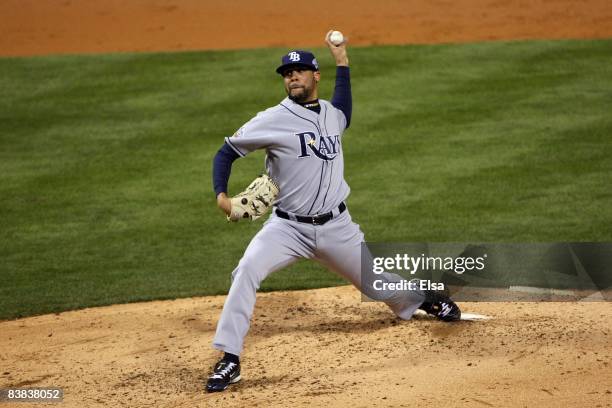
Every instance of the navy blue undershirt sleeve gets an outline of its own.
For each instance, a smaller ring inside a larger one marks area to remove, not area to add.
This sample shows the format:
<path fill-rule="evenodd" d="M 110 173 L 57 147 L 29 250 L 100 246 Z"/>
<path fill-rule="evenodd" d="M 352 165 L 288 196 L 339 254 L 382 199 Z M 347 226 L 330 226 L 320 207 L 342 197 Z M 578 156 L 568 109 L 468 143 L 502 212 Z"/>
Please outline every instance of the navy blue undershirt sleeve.
<path fill-rule="evenodd" d="M 343 112 L 346 118 L 347 122 L 346 128 L 348 128 L 350 124 L 352 109 L 352 100 L 350 80 L 350 74 L 349 67 L 345 66 L 338 66 L 336 70 L 336 80 L 334 92 L 331 103 L 335 107 Z"/>
<path fill-rule="evenodd" d="M 228 183 L 231 171 L 232 164 L 236 159 L 240 157 L 230 146 L 225 143 L 219 150 L 213 160 L 213 181 L 215 196 L 222 192 L 228 193 L 227 192 Z"/>

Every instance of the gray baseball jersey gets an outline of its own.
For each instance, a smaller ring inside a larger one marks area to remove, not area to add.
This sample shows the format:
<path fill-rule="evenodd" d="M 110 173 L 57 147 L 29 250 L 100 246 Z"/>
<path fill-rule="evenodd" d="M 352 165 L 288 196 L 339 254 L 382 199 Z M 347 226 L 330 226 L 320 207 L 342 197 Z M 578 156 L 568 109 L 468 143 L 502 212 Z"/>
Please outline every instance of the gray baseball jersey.
<path fill-rule="evenodd" d="M 232 284 L 217 326 L 213 347 L 237 355 L 241 354 L 255 305 L 257 288 L 268 275 L 302 258 L 313 259 L 347 279 L 356 287 L 371 298 L 385 302 L 398 317 L 408 320 L 425 299 L 421 291 L 372 290 L 371 280 L 377 279 L 387 282 L 401 282 L 401 276 L 389 273 L 374 276 L 371 272 L 361 273 L 362 256 L 371 264 L 370 252 L 362 253 L 363 234 L 357 224 L 353 223 L 349 211 L 339 207 L 351 192 L 344 178 L 344 165 L 342 145 L 342 135 L 346 127 L 346 117 L 329 102 L 320 100 L 321 111 L 317 114 L 286 98 L 280 104 L 260 113 L 224 141 L 242 157 L 257 149 L 266 149 L 266 163 L 268 174 L 279 184 L 280 192 L 275 205 L 284 212 L 305 217 L 332 212 L 332 219 L 321 225 L 315 225 L 277 216 L 274 212 L 251 241 L 238 265 L 232 273 Z"/>
<path fill-rule="evenodd" d="M 225 139 L 226 143 L 242 157 L 257 149 L 266 149 L 266 167 L 269 176 L 279 184 L 280 192 L 275 205 L 284 211 L 302 215 L 312 215 L 326 213 L 338 207 L 349 195 L 350 190 L 344 179 L 344 162 L 342 150 L 342 135 L 346 126 L 346 119 L 342 111 L 336 108 L 329 101 L 319 100 L 322 109 L 319 114 L 301 106 L 286 97 L 280 104 L 261 112 L 243 126 L 232 136 Z"/>

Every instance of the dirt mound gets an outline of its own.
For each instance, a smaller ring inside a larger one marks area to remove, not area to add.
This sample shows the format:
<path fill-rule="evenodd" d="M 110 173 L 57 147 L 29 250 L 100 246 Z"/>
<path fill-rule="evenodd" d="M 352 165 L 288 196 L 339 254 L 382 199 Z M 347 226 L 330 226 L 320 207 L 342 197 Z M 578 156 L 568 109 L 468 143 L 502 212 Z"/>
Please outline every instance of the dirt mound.
<path fill-rule="evenodd" d="M 0 387 L 64 387 L 66 407 L 117 406 L 129 407 L 260 406 L 496 406 L 513 407 L 536 406 L 612 406 L 612 304 L 602 302 L 580 303 L 462 303 L 464 311 L 488 314 L 494 319 L 484 322 L 463 322 L 448 324 L 428 319 L 398 320 L 380 303 L 361 303 L 359 293 L 352 287 L 259 294 L 252 328 L 247 339 L 243 362 L 243 380 L 224 394 L 204 394 L 202 383 L 219 354 L 209 347 L 225 297 L 209 297 L 113 306 L 0 322 L 1 362 Z"/>
<path fill-rule="evenodd" d="M 225 49 L 261 47 L 292 47 L 323 46 L 322 37 L 328 29 L 335 27 L 349 35 L 351 45 L 427 43 L 543 38 L 612 38 L 612 10 L 609 0 L 587 0 L 578 2 L 574 0 L 471 0 L 391 1 L 379 2 L 367 0 L 338 1 L 310 0 L 307 5 L 290 5 L 273 0 L 249 1 L 241 0 L 225 2 L 209 0 L 43 0 L 2 0 L 0 4 L 0 55 L 34 55 L 64 53 Z"/>

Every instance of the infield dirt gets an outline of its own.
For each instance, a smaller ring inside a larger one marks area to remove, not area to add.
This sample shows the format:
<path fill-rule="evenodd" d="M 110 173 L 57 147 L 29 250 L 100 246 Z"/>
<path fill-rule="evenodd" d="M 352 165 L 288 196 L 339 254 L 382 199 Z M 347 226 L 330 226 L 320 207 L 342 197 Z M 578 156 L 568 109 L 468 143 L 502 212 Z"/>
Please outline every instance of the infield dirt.
<path fill-rule="evenodd" d="M 2 367 L 0 386 L 62 386 L 65 391 L 64 407 L 103 406 L 141 407 L 244 406 L 342 406 L 365 407 L 379 406 L 554 407 L 612 407 L 612 306 L 604 302 L 568 303 L 461 303 L 464 311 L 491 315 L 493 320 L 481 322 L 462 322 L 450 324 L 427 319 L 399 320 L 382 304 L 361 302 L 359 292 L 347 286 L 307 291 L 263 293 L 259 297 L 242 364 L 242 381 L 223 393 L 205 395 L 202 384 L 219 354 L 210 348 L 216 322 L 224 300 L 223 296 L 111 306 L 29 318 L 1 323 Z"/>
<path fill-rule="evenodd" d="M 0 387 L 63 387 L 66 393 L 62 407 L 320 406 L 569 407 L 612 407 L 612 305 L 608 302 L 576 303 L 462 303 L 463 311 L 491 315 L 492 321 L 449 324 L 428 320 L 399 321 L 381 304 L 361 302 L 359 295 L 351 286 L 316 290 L 259 294 L 252 328 L 247 338 L 243 362 L 243 380 L 225 393 L 209 395 L 203 393 L 203 382 L 219 353 L 209 348 L 224 296 L 104 307 L 0 322 Z M 573 1 L 569 0 L 506 1 L 490 0 L 391 2 L 344 1 L 328 2 L 313 0 L 296 15 L 288 11 L 289 4 L 270 0 L 254 2 L 171 1 L 7 0 L 0 2 L 0 55 L 20 56 L 65 53 L 305 46 L 322 45 L 322 35 L 331 27 L 345 31 L 352 45 L 426 43 L 543 38 L 612 38 L 612 9 L 608 0 Z"/>

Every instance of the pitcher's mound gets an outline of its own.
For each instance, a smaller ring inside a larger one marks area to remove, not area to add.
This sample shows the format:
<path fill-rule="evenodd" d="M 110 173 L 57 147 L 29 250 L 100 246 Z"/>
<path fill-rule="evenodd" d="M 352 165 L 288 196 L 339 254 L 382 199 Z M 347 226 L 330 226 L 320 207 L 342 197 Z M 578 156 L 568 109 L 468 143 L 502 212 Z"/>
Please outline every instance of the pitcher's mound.
<path fill-rule="evenodd" d="M 63 387 L 66 395 L 61 407 L 120 406 L 128 407 L 259 406 L 347 406 L 358 407 L 385 406 L 605 406 L 611 404 L 612 305 L 605 302 L 567 303 L 460 303 L 465 316 L 482 315 L 493 317 L 486 321 L 445 323 L 430 319 L 397 320 L 383 304 L 361 302 L 359 292 L 349 286 L 316 290 L 260 294 L 242 361 L 242 381 L 221 394 L 204 394 L 203 383 L 220 353 L 209 348 L 225 297 L 208 297 L 102 307 L 0 323 L 1 372 L 0 387 Z"/>

